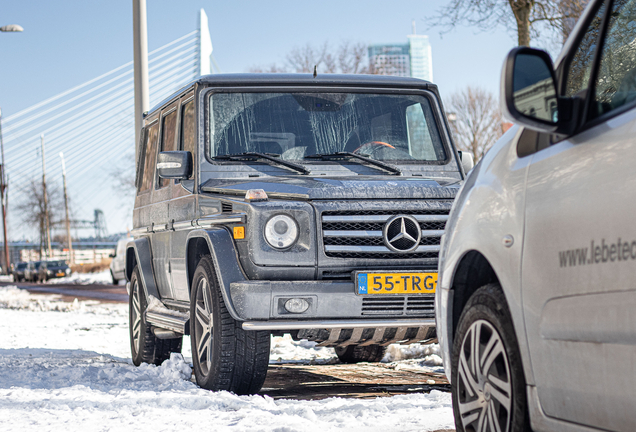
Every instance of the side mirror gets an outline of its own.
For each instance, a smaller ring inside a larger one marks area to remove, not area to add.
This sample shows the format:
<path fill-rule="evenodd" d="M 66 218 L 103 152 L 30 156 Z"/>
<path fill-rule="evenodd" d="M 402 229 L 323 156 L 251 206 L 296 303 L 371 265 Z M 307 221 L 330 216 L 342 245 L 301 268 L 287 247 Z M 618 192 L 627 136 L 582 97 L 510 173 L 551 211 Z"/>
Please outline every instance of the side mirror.
<path fill-rule="evenodd" d="M 184 180 L 190 177 L 192 173 L 192 156 L 190 152 L 186 151 L 168 151 L 159 153 L 156 167 L 158 176 L 161 178 L 170 179 L 179 179 Z"/>
<path fill-rule="evenodd" d="M 474 165 L 474 161 L 473 156 L 472 154 L 464 151 L 458 151 L 459 158 L 465 173 L 466 174 L 473 169 Z"/>
<path fill-rule="evenodd" d="M 504 117 L 516 123 L 537 131 L 551 133 L 557 132 L 561 126 L 559 109 L 561 104 L 557 95 L 556 82 L 552 62 L 549 55 L 545 51 L 524 47 L 519 47 L 510 51 L 505 61 L 502 73 L 502 89 L 501 94 L 503 98 L 501 106 Z"/>
<path fill-rule="evenodd" d="M 112 252 L 110 255 L 109 253 L 109 258 L 114 258 L 115 256 L 114 252 L 113 254 Z"/>

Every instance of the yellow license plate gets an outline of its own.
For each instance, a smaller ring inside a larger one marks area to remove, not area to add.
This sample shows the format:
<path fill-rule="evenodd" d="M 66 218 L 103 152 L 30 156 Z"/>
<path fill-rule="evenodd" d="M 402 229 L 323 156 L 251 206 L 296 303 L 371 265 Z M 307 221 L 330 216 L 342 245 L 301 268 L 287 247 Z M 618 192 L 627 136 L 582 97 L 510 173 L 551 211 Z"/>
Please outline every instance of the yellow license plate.
<path fill-rule="evenodd" d="M 60 272 L 56 273 L 56 276 L 63 276 L 66 274 L 63 272 Z"/>
<path fill-rule="evenodd" d="M 361 295 L 384 294 L 430 294 L 435 292 L 438 276 L 438 272 L 357 272 L 355 278 L 357 294 Z"/>

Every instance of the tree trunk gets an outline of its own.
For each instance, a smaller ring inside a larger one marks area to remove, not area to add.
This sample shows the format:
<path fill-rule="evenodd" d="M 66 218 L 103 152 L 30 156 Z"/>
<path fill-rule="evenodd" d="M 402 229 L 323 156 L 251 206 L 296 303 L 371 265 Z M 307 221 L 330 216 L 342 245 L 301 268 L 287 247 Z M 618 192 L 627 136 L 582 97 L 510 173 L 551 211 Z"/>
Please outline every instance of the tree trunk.
<path fill-rule="evenodd" d="M 530 46 L 530 15 L 534 6 L 534 0 L 508 0 L 516 20 L 518 31 L 518 46 Z"/>

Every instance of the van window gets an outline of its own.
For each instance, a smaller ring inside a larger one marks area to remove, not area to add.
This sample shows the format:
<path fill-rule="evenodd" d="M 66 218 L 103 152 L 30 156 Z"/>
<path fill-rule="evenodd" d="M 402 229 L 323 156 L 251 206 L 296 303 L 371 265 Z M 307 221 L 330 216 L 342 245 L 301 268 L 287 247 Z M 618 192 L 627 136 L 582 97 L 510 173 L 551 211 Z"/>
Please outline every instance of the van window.
<path fill-rule="evenodd" d="M 176 130 L 177 112 L 178 111 L 174 110 L 162 118 L 162 135 L 160 151 L 175 151 L 175 138 Z M 158 178 L 158 187 L 164 187 L 170 183 L 170 179 L 162 179 Z"/>
<path fill-rule="evenodd" d="M 575 53 L 569 64 L 564 95 L 568 97 L 572 97 L 588 89 L 593 62 L 605 10 L 604 4 L 599 9 L 587 28 Z"/>
<path fill-rule="evenodd" d="M 181 129 L 181 148 L 182 150 L 191 152 L 193 165 L 196 165 L 195 159 L 196 157 L 195 129 L 194 104 L 194 100 L 191 100 L 183 106 L 182 110 Z"/>
<path fill-rule="evenodd" d="M 592 117 L 596 117 L 625 105 L 636 102 L 636 0 L 614 0 L 613 7 L 603 48 L 600 65 L 595 85 L 595 93 L 592 107 L 590 113 Z"/>
<path fill-rule="evenodd" d="M 141 174 L 142 179 L 139 191 L 142 192 L 149 190 L 153 182 L 153 179 L 156 162 L 156 146 L 158 135 L 159 123 L 155 122 L 147 131 L 146 136 L 146 141 L 144 146 L 143 165 L 143 170 Z"/>

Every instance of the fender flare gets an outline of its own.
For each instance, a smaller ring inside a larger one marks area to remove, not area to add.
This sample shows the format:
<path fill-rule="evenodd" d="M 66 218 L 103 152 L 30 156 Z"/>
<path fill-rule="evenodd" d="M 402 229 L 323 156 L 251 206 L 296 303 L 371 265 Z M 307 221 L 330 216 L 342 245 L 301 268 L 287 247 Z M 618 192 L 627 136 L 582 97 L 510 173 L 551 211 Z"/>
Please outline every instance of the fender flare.
<path fill-rule="evenodd" d="M 129 285 L 134 267 L 135 265 L 139 266 L 141 279 L 141 284 L 149 304 L 152 304 L 152 297 L 159 301 L 160 299 L 154 276 L 150 243 L 148 237 L 142 237 L 127 243 L 126 250 L 125 275 Z"/>
<path fill-rule="evenodd" d="M 233 240 L 228 230 L 224 228 L 211 228 L 194 230 L 189 233 L 186 242 L 186 253 L 189 258 L 190 251 L 190 245 L 193 240 L 202 238 L 206 241 L 213 263 L 222 296 L 228 311 L 233 319 L 239 321 L 244 321 L 237 313 L 230 292 L 230 284 L 233 282 L 239 282 L 246 281 L 247 279 L 238 261 L 238 257 Z M 196 267 L 191 269 L 190 264 L 186 264 L 186 271 L 189 291 L 191 292 L 191 281 Z M 190 261 L 187 257 L 186 262 Z"/>

